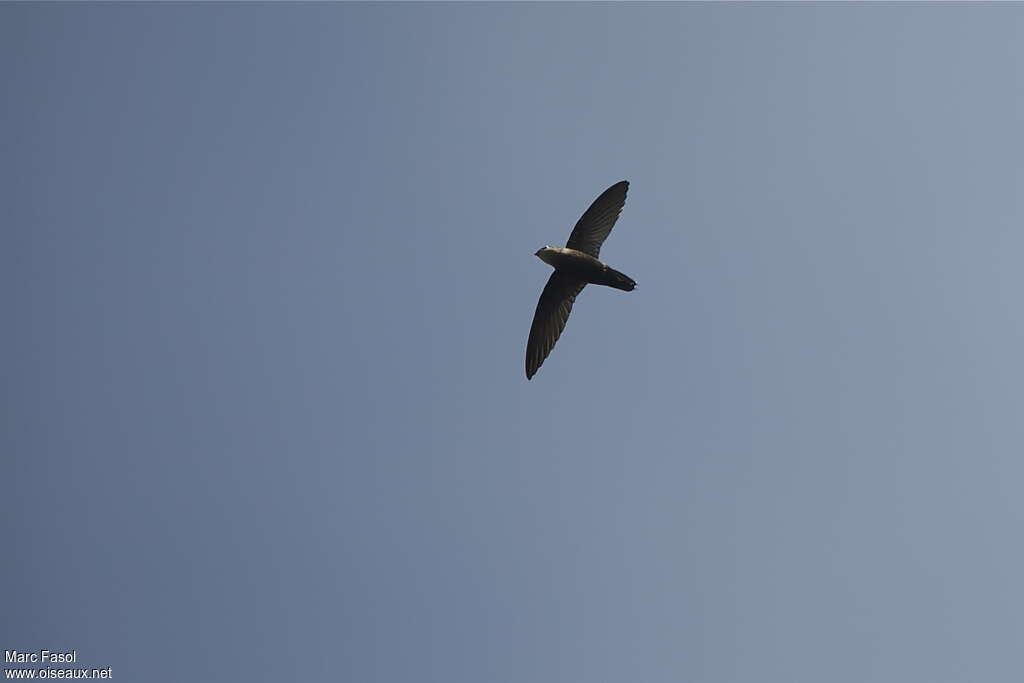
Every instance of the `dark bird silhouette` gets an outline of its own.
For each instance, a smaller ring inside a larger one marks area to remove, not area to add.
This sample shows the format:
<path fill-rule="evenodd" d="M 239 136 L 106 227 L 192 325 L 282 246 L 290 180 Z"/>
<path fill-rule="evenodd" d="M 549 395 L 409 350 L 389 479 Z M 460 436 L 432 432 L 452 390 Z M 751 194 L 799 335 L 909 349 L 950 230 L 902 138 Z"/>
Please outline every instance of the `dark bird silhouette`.
<path fill-rule="evenodd" d="M 549 354 L 563 331 L 576 297 L 587 284 L 599 284 L 630 292 L 637 286 L 634 280 L 598 260 L 600 248 L 612 229 L 623 207 L 628 187 L 628 181 L 622 181 L 610 187 L 598 197 L 577 222 L 564 248 L 545 246 L 534 254 L 555 269 L 548 281 L 538 302 L 528 340 L 525 365 L 527 378 L 531 379 Z"/>

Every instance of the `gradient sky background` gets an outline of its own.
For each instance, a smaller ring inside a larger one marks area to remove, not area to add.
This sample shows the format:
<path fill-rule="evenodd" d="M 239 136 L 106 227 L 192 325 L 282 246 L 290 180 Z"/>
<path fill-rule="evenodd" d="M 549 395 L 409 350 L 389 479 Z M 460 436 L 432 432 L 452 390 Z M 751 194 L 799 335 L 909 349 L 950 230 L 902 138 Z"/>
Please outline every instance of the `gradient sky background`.
<path fill-rule="evenodd" d="M 3 304 L 2 648 L 77 648 L 80 666 L 110 667 L 120 681 L 343 681 L 355 683 L 1019 682 L 1024 631 L 1024 414 L 1024 201 L 1024 5 L 3 4 L 0 9 L 3 224 L 0 264 Z M 531 383 L 522 370 L 528 327 L 549 268 L 532 255 L 542 244 L 563 244 L 578 216 L 604 188 L 623 178 L 632 183 L 625 210 L 601 255 L 640 283 L 635 293 L 588 287 L 555 351 Z"/>

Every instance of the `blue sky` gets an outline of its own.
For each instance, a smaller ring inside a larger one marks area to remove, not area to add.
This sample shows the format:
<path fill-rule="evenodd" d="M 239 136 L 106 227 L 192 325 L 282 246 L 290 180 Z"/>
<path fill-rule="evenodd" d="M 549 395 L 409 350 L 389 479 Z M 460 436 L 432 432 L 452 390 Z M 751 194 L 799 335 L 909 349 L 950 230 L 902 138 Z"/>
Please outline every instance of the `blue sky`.
<path fill-rule="evenodd" d="M 6 323 L 3 338 L 3 648 L 76 648 L 81 666 L 111 667 L 118 680 L 430 682 L 937 682 L 1017 680 L 1024 621 L 1022 354 L 1023 11 L 1019 4 L 23 4 L 0 5 L 4 219 L 0 266 Z M 632 294 L 592 286 L 581 295 L 562 339 L 532 383 L 522 373 L 526 334 L 549 268 L 532 255 L 542 245 L 563 243 L 580 213 L 605 187 L 630 179 L 627 205 L 601 256 L 639 282 Z"/>

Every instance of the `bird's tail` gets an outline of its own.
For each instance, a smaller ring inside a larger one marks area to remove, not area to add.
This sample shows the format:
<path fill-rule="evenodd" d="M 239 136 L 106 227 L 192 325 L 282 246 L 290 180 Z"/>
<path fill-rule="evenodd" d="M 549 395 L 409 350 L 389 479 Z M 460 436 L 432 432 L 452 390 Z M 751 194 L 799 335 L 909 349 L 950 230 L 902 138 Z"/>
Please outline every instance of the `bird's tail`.
<path fill-rule="evenodd" d="M 631 291 L 635 288 L 636 284 L 634 280 L 622 273 L 609 267 L 606 272 L 607 277 L 607 281 L 602 284 L 625 291 Z"/>

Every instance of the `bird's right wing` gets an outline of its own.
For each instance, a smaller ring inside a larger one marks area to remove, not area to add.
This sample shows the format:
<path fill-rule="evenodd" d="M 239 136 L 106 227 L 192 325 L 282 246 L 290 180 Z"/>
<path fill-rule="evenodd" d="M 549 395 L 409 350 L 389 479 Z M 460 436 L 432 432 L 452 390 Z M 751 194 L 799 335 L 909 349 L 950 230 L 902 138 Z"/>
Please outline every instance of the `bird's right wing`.
<path fill-rule="evenodd" d="M 529 336 L 526 352 L 526 375 L 528 379 L 532 378 L 547 357 L 562 333 L 576 297 L 587 283 L 556 270 L 550 277 L 539 299 Z"/>
<path fill-rule="evenodd" d="M 592 204 L 580 218 L 574 228 L 566 245 L 567 248 L 574 249 L 598 258 L 601 246 L 614 226 L 622 210 L 629 185 L 628 181 L 620 181 L 603 192 Z"/>

